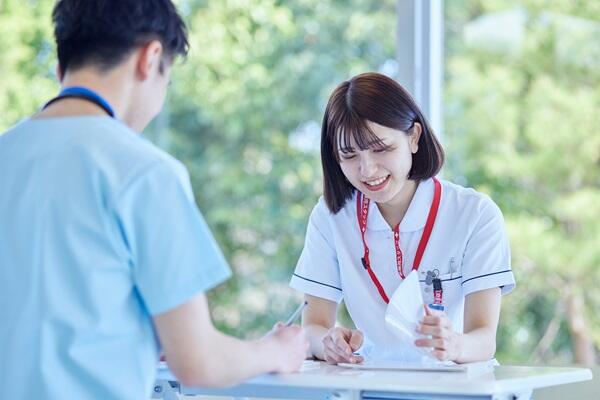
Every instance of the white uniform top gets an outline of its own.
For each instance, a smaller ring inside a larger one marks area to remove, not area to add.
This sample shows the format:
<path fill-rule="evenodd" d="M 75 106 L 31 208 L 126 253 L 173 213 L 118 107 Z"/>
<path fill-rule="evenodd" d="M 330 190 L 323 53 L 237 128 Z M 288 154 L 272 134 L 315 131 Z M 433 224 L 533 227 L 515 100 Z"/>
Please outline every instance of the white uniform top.
<path fill-rule="evenodd" d="M 500 286 L 503 295 L 508 293 L 516 286 L 510 263 L 510 250 L 500 209 L 488 196 L 446 181 L 440 181 L 442 186 L 441 201 L 436 220 L 419 268 L 419 275 L 425 303 L 433 303 L 433 288 L 425 280 L 427 271 L 437 270 L 443 286 L 443 304 L 455 331 L 463 332 L 464 299 L 469 293 Z M 290 283 L 291 287 L 307 294 L 337 302 L 343 300 L 356 327 L 365 333 L 367 343 L 389 350 L 394 347 L 395 337 L 386 328 L 384 317 L 386 306 L 361 262 L 364 250 L 357 218 L 356 193 L 337 214 L 332 214 L 322 197 L 313 209 L 307 229 L 305 245 Z M 401 282 L 397 269 L 393 231 L 384 219 L 375 203 L 370 201 L 365 239 L 370 251 L 371 267 L 390 297 Z M 400 225 L 400 244 L 404 260 L 403 270 L 405 275 L 410 273 L 417 248 L 422 235 L 433 198 L 434 186 L 432 178 L 421 182 Z"/>

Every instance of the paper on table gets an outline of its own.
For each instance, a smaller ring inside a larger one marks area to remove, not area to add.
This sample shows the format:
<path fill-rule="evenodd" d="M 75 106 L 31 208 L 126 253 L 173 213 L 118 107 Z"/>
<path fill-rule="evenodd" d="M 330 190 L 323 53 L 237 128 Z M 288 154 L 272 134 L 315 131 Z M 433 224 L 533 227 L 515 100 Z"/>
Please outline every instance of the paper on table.
<path fill-rule="evenodd" d="M 313 360 L 305 360 L 302 365 L 300 369 L 300 372 L 302 372 L 316 369 L 320 369 L 322 362 L 317 361 Z"/>
<path fill-rule="evenodd" d="M 476 375 L 483 374 L 494 370 L 494 366 L 499 365 L 495 359 L 492 359 L 487 361 L 462 364 L 458 364 L 451 362 L 436 364 L 428 364 L 414 363 L 395 361 L 368 361 L 361 364 L 339 363 L 336 365 L 343 367 L 356 369 L 373 370 L 404 371 L 435 372 L 459 372 L 466 373 L 471 376 Z"/>
<path fill-rule="evenodd" d="M 426 337 L 415 332 L 419 323 L 424 316 L 423 300 L 418 275 L 416 271 L 412 271 L 408 275 L 401 283 L 392 296 L 385 312 L 385 320 L 387 328 L 399 339 L 399 345 L 408 349 L 412 349 L 414 353 L 420 354 L 422 358 L 421 362 L 430 362 L 437 363 L 435 358 L 430 355 L 430 349 L 414 346 L 415 339 Z"/>

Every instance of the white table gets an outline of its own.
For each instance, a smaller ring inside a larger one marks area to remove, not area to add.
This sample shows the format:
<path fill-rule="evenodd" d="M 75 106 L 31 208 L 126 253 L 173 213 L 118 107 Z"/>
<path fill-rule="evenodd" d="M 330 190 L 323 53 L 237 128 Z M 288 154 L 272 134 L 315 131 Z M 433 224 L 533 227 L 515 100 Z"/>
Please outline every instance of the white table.
<path fill-rule="evenodd" d="M 474 376 L 458 372 L 443 372 L 372 371 L 348 369 L 321 363 L 308 365 L 298 373 L 283 375 L 270 374 L 257 377 L 231 388 L 216 390 L 181 386 L 168 369 L 159 368 L 154 397 L 168 400 L 177 399 L 175 393 L 190 395 L 214 395 L 219 396 L 294 399 L 376 400 L 403 399 L 453 399 L 485 399 L 502 400 L 529 399 L 532 390 L 551 386 L 588 380 L 592 378 L 590 369 L 576 368 L 514 366 L 496 366 L 494 371 Z"/>

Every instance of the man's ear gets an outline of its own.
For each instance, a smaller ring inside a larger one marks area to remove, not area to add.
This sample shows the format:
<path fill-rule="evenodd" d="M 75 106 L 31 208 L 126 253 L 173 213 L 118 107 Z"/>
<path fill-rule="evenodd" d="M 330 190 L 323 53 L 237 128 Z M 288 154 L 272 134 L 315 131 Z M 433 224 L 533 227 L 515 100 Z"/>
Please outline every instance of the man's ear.
<path fill-rule="evenodd" d="M 161 42 L 157 40 L 154 40 L 139 48 L 137 52 L 136 70 L 136 74 L 141 80 L 145 80 L 154 73 L 155 70 L 160 72 L 163 54 L 163 47 Z"/>
<path fill-rule="evenodd" d="M 420 123 L 419 122 L 415 122 L 413 127 L 412 132 L 409 137 L 410 143 L 411 152 L 414 154 L 418 151 L 418 145 L 419 141 L 422 131 L 422 127 Z"/>

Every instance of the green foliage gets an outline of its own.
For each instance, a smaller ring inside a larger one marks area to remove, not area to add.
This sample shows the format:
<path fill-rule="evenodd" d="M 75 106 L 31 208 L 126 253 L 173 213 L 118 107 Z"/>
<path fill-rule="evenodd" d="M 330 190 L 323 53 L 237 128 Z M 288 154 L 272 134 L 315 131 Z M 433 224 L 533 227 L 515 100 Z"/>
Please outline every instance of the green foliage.
<path fill-rule="evenodd" d="M 542 355 L 533 352 L 557 311 L 564 307 L 565 295 L 570 290 L 583 294 L 585 300 L 587 323 L 597 348 L 600 329 L 595 311 L 600 308 L 597 286 L 600 279 L 600 116 L 600 56 L 591 61 L 589 54 L 600 54 L 597 38 L 600 33 L 600 10 L 594 2 L 554 2 L 528 1 L 519 9 L 507 8 L 506 2 L 468 1 L 459 4 L 448 2 L 447 14 L 456 21 L 448 32 L 449 52 L 447 56 L 446 127 L 450 158 L 447 170 L 451 177 L 490 193 L 505 213 L 513 252 L 513 264 L 519 289 L 504 301 L 498 345 L 500 358 L 513 361 L 572 361 L 569 336 L 562 314 L 558 320 L 562 321 L 549 351 Z M 485 29 L 485 24 L 477 26 L 480 37 L 469 36 L 469 29 L 498 15 L 510 16 L 504 23 L 517 22 L 523 33 L 511 39 L 510 46 L 494 46 L 494 40 L 502 36 Z"/>
<path fill-rule="evenodd" d="M 0 115 L 0 131 L 35 111 L 43 101 L 50 98 L 56 91 L 58 86 L 54 79 L 55 51 L 52 43 L 51 14 L 52 1 L 36 1 L 0 0 L 0 53 L 2 57 L 0 64 L 0 109 L 4 111 Z"/>
<path fill-rule="evenodd" d="M 211 294 L 215 319 L 221 328 L 241 336 L 255 336 L 285 316 L 296 304 L 300 296 L 289 289 L 288 282 L 303 245 L 307 219 L 321 192 L 321 180 L 318 140 L 320 122 L 326 101 L 333 87 L 356 72 L 376 69 L 394 55 L 394 1 L 375 3 L 365 0 L 324 2 L 312 0 L 283 3 L 278 1 L 242 0 L 236 1 L 214 1 L 192 5 L 189 17 L 191 51 L 189 59 L 177 69 L 169 104 L 170 148 L 191 170 L 197 200 L 235 271 L 235 277 Z M 317 148 L 305 150 L 292 145 L 295 137 L 308 127 L 317 139 Z"/>

